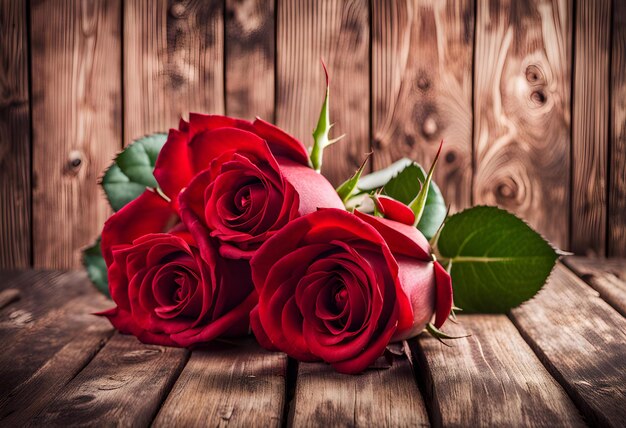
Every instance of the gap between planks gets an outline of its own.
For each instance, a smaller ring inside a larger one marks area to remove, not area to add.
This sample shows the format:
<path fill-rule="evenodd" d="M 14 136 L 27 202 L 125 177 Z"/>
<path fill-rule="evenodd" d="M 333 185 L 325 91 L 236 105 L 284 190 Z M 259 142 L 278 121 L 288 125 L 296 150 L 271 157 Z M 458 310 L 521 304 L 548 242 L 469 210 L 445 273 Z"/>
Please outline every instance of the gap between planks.
<path fill-rule="evenodd" d="M 68 382 L 82 370 L 102 347 L 114 331 L 106 320 L 92 316 L 92 313 L 105 309 L 111 304 L 92 288 L 87 286 L 85 273 L 68 273 L 27 271 L 12 277 L 3 274 L 1 289 L 19 291 L 22 298 L 0 309 L 0 336 L 5 346 L 0 358 L 0 383 L 6 392 L 0 399 L 0 424 L 10 426 L 29 420 Z"/>
<path fill-rule="evenodd" d="M 446 332 L 455 336 L 472 335 L 466 338 L 450 341 L 451 348 L 441 344 L 434 338 L 424 334 L 409 342 L 415 362 L 418 383 L 427 403 L 431 423 L 436 426 L 584 426 L 583 420 L 565 392 L 545 369 L 535 354 L 505 315 L 474 315 L 458 315 L 458 325 L 450 322 L 445 326 Z"/>
<path fill-rule="evenodd" d="M 547 283 L 535 298 L 512 310 L 509 316 L 522 336 L 530 346 L 550 373 L 562 386 L 590 424 L 617 427 L 626 426 L 626 356 L 624 346 L 626 339 L 626 319 L 617 312 L 590 287 L 560 263 L 553 272 Z"/>

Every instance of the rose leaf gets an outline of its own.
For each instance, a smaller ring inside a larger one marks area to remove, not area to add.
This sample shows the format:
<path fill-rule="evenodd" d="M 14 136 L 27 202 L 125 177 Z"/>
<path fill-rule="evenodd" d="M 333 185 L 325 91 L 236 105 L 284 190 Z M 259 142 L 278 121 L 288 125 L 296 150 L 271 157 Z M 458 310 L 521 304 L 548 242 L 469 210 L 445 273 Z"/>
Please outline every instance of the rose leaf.
<path fill-rule="evenodd" d="M 477 206 L 453 215 L 446 220 L 435 245 L 437 258 L 444 263 L 449 263 L 454 295 L 454 304 L 467 312 L 482 313 L 504 313 L 534 296 L 545 283 L 558 258 L 558 253 L 545 239 L 522 220 L 510 213 L 497 207 Z"/>
<path fill-rule="evenodd" d="M 156 188 L 158 185 L 153 175 L 154 166 L 159 153 L 167 138 L 167 134 L 159 133 L 146 136 L 134 141 L 119 154 L 111 165 L 105 172 L 102 178 L 101 183 L 111 207 L 117 211 L 125 205 L 136 198 L 148 187 Z"/>
<path fill-rule="evenodd" d="M 101 252 L 100 242 L 100 238 L 99 236 L 95 243 L 83 250 L 82 259 L 83 264 L 87 272 L 89 278 L 97 289 L 106 296 L 110 298 L 108 283 L 106 264 Z"/>
<path fill-rule="evenodd" d="M 388 166 L 366 175 L 360 178 L 358 182 L 358 188 L 363 192 L 369 192 L 385 186 L 390 180 L 396 176 L 408 166 L 414 163 L 410 158 L 403 158 Z"/>

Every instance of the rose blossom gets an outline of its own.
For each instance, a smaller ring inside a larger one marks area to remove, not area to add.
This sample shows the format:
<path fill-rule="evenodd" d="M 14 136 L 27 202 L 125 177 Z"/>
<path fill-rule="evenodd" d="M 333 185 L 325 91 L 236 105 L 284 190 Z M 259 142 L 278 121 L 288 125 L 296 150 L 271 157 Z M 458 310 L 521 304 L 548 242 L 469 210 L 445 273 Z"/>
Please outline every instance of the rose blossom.
<path fill-rule="evenodd" d="M 141 196 L 118 211 L 105 223 L 101 242 L 103 255 L 107 264 L 110 294 L 117 307 L 102 313 L 121 332 L 136 335 L 142 342 L 172 346 L 190 346 L 209 341 L 218 337 L 247 334 L 249 327 L 249 313 L 257 301 L 256 293 L 250 282 L 249 264 L 245 261 L 225 260 L 219 257 L 213 242 L 205 235 L 193 236 L 179 223 L 172 229 L 178 218 L 168 203 L 156 193 L 146 190 Z"/>
<path fill-rule="evenodd" d="M 344 208 L 340 198 L 327 180 L 308 166 L 308 154 L 302 143 L 270 124 L 258 119 L 254 123 L 226 117 L 191 113 L 189 123 L 182 120 L 178 130 L 171 130 L 157 161 L 154 174 L 162 189 L 179 207 L 182 218 L 194 235 L 208 233 L 220 241 L 220 253 L 223 257 L 235 259 L 250 259 L 261 244 L 292 220 L 322 207 Z"/>
<path fill-rule="evenodd" d="M 260 344 L 269 349 L 278 349 L 301 361 L 324 360 L 341 373 L 357 373 L 363 371 L 382 354 L 390 341 L 405 339 L 419 334 L 434 315 L 437 328 L 444 323 L 451 309 L 452 293 L 450 278 L 446 271 L 432 259 L 428 242 L 415 227 L 357 212 L 353 214 L 337 209 L 322 209 L 291 222 L 262 246 L 251 260 L 252 277 L 259 296 L 259 303 L 251 315 L 252 328 Z"/>

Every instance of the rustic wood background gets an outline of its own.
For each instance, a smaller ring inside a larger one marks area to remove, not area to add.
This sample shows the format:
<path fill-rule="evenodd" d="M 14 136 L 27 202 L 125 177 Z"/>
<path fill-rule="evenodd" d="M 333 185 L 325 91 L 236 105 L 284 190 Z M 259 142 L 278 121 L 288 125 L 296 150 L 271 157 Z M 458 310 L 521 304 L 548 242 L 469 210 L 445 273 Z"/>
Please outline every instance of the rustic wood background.
<path fill-rule="evenodd" d="M 497 204 L 520 215 L 560 247 L 580 254 L 626 256 L 626 1 L 622 0 L 429 0 L 317 0 L 109 1 L 0 0 L 0 267 L 70 268 L 79 266 L 79 250 L 97 235 L 110 210 L 96 181 L 114 155 L 135 137 L 176 126 L 178 117 L 194 111 L 270 119 L 308 144 L 323 95 L 322 57 L 331 71 L 331 117 L 336 123 L 336 134 L 347 133 L 346 140 L 330 149 L 325 159 L 326 172 L 335 184 L 356 169 L 367 151 L 374 149 L 374 168 L 379 168 L 404 155 L 429 165 L 440 139 L 446 139 L 445 155 L 435 175 L 454 211 L 475 204 Z"/>

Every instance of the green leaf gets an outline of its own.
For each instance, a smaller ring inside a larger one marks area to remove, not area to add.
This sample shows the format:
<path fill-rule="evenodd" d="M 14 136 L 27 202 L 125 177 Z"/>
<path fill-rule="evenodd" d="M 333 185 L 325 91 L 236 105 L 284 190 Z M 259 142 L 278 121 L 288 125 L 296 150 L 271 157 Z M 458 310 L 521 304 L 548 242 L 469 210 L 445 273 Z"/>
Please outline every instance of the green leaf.
<path fill-rule="evenodd" d="M 450 263 L 455 305 L 461 306 L 467 312 L 503 313 L 534 296 L 544 284 L 558 258 L 556 250 L 543 238 L 523 221 L 514 215 L 496 207 L 480 206 L 468 209 L 449 217 L 439 235 L 436 245 L 437 259 Z"/>
<path fill-rule="evenodd" d="M 156 188 L 158 185 L 153 175 L 154 166 L 159 153 L 167 138 L 167 134 L 159 133 L 146 136 L 136 140 L 123 150 L 115 159 L 113 163 L 106 171 L 102 179 L 101 183 L 111 207 L 116 211 L 137 197 L 148 187 Z"/>
<path fill-rule="evenodd" d="M 422 185 L 426 180 L 426 173 L 419 164 L 413 162 L 402 170 L 385 185 L 383 193 L 407 205 L 413 201 L 420 191 Z M 433 182 L 429 186 L 421 219 L 416 227 L 429 239 L 434 235 L 445 218 L 447 210 L 444 199 L 438 186 Z"/>
<path fill-rule="evenodd" d="M 89 278 L 98 290 L 106 296 L 110 298 L 108 283 L 106 264 L 101 252 L 100 241 L 99 237 L 94 244 L 83 250 L 82 262 L 87 272 Z"/>
<path fill-rule="evenodd" d="M 311 150 L 310 159 L 312 168 L 317 172 L 321 171 L 324 149 L 330 145 L 340 140 L 344 135 L 331 140 L 329 137 L 329 132 L 333 125 L 330 123 L 329 112 L 329 76 L 323 60 L 322 63 L 326 79 L 326 88 L 325 95 L 317 125 L 313 132 L 314 144 Z"/>
<path fill-rule="evenodd" d="M 336 190 L 339 196 L 345 204 L 350 197 L 357 192 L 357 185 L 359 180 L 366 165 L 372 154 L 372 152 L 370 152 L 357 170 L 354 175 L 340 185 Z"/>
<path fill-rule="evenodd" d="M 361 177 L 358 183 L 359 191 L 368 193 L 373 190 L 380 188 L 386 185 L 392 178 L 396 176 L 409 165 L 414 163 L 411 159 L 403 158 L 384 168 Z"/>

